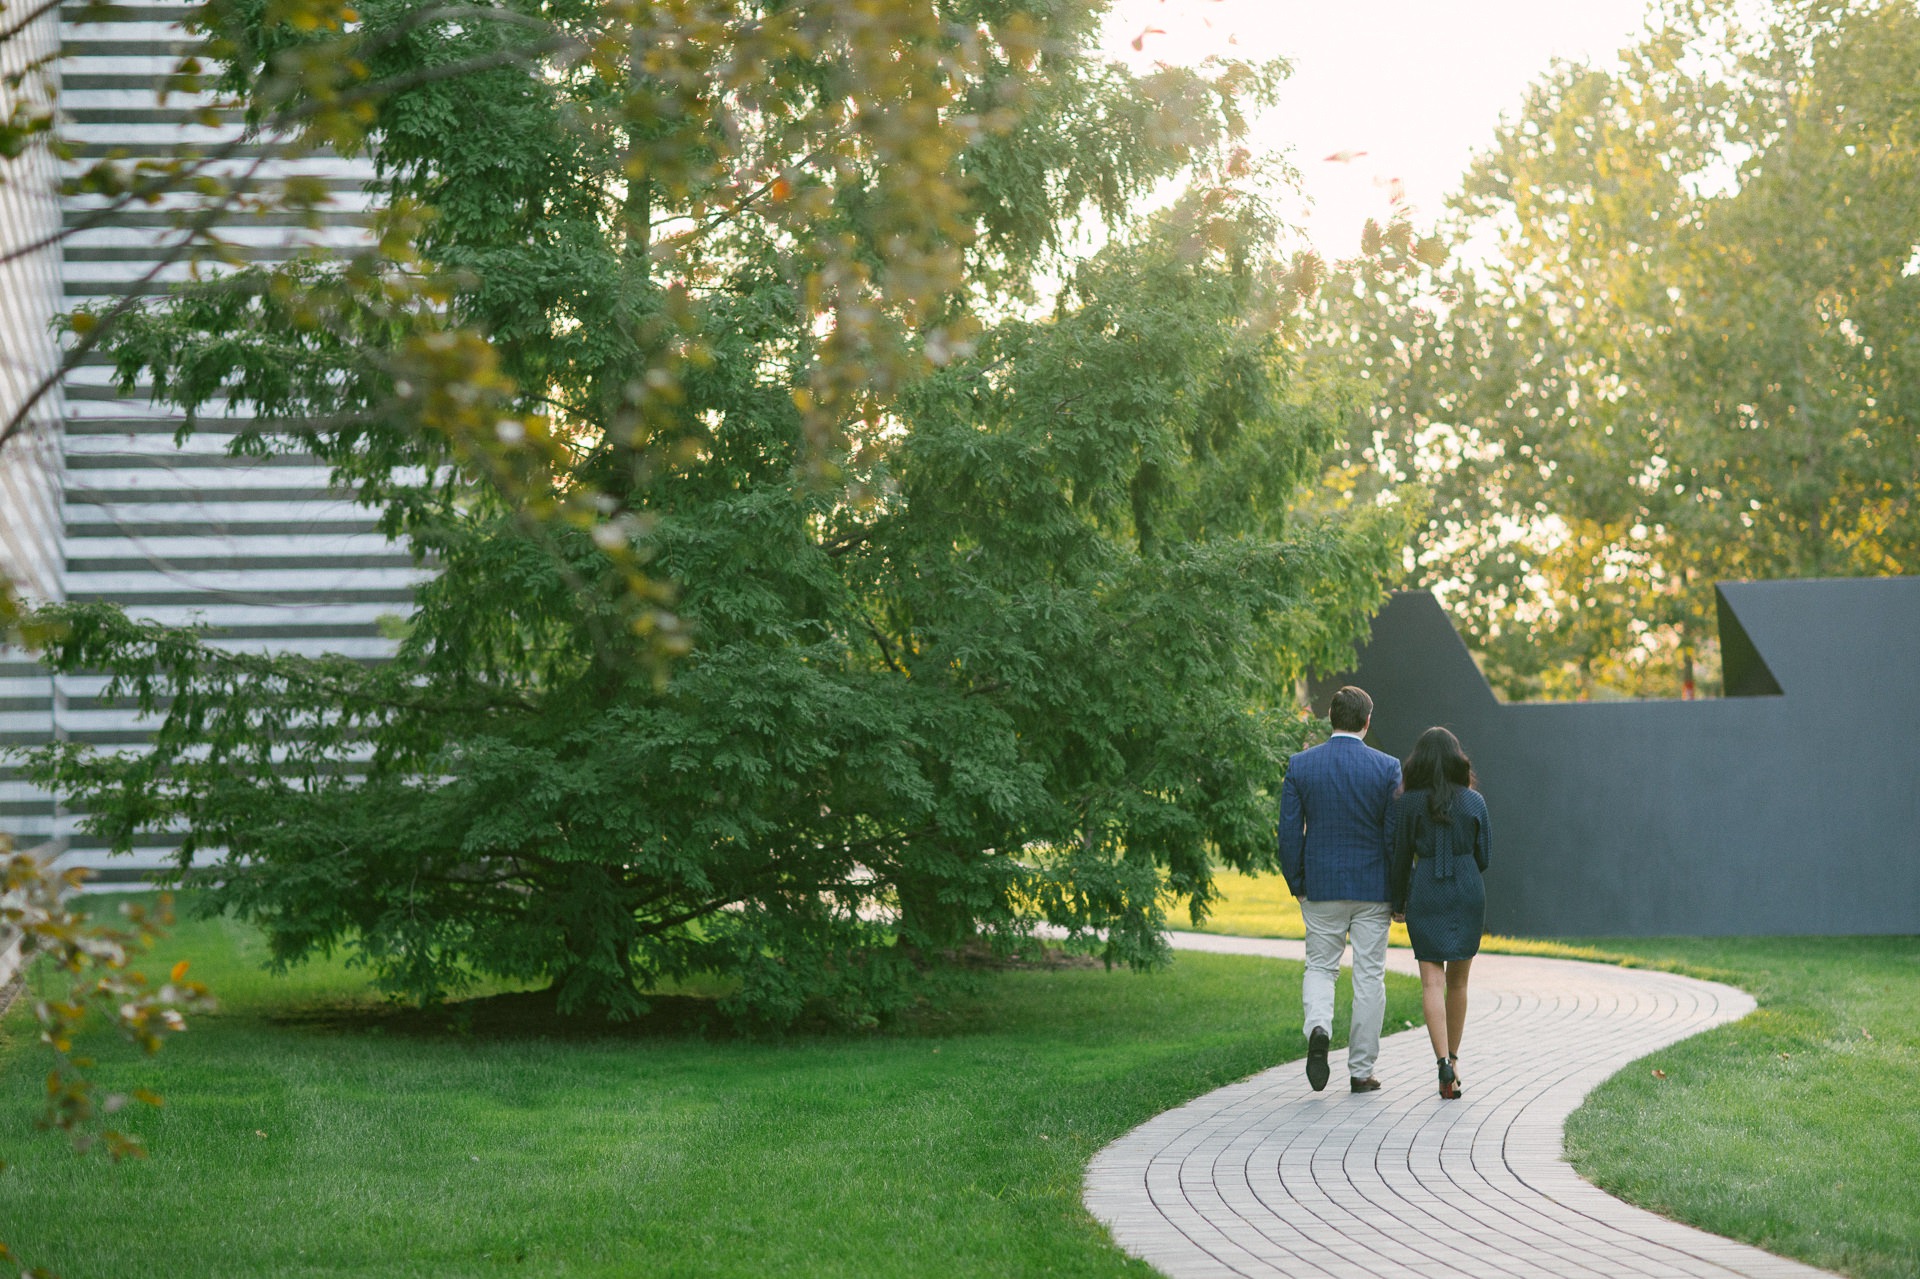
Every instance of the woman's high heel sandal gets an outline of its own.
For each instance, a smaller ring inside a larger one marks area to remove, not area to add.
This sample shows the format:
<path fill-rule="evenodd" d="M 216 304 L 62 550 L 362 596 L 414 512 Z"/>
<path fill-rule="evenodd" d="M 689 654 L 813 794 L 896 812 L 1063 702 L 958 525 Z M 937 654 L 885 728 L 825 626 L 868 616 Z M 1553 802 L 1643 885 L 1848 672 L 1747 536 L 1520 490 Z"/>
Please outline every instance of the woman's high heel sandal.
<path fill-rule="evenodd" d="M 1458 1076 L 1458 1054 L 1449 1054 L 1447 1060 L 1455 1075 L 1455 1097 L 1464 1093 L 1464 1081 Z"/>
<path fill-rule="evenodd" d="M 1460 1094 L 1458 1083 L 1451 1062 L 1447 1057 L 1437 1058 L 1439 1085 L 1439 1094 L 1442 1099 L 1457 1099 Z"/>

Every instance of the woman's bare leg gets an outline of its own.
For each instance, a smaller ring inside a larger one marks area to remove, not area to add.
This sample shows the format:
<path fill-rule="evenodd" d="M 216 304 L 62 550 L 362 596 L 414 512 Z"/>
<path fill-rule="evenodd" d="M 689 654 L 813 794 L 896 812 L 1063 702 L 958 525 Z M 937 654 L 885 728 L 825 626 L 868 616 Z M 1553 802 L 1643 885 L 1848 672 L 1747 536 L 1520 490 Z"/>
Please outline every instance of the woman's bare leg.
<path fill-rule="evenodd" d="M 1448 1041 L 1450 1014 L 1450 995 L 1447 965 L 1420 960 L 1419 964 L 1425 1020 L 1436 1058 L 1448 1056 L 1449 1051 Z"/>
<path fill-rule="evenodd" d="M 1468 1000 L 1468 977 L 1472 959 L 1446 962 L 1444 976 L 1444 997 L 1446 1032 L 1446 1047 L 1442 1055 L 1452 1056 L 1458 1053 L 1466 1019 Z M 1423 989 L 1423 1004 L 1430 1010 L 1429 989 L 1425 984 L 1425 971 L 1428 965 L 1422 963 Z M 1439 1038 L 1430 1031 L 1438 1053 Z M 1433 1014 L 1429 1010 L 1428 1015 L 1430 1028 Z M 1432 965 L 1436 970 L 1441 966 Z"/>

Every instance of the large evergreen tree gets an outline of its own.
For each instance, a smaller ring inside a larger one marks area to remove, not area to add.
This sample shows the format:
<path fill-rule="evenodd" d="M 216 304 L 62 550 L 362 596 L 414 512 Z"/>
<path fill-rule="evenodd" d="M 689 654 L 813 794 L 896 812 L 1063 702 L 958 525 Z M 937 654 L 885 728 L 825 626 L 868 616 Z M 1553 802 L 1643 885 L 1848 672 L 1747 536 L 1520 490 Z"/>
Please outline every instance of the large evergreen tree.
<path fill-rule="evenodd" d="M 1096 7 L 958 3 L 942 7 L 933 108 L 979 123 L 950 161 L 965 178 L 949 230 L 959 289 L 887 288 L 887 272 L 939 256 L 898 252 L 893 171 L 849 131 L 827 41 L 761 67 L 715 66 L 710 102 L 753 74 L 757 109 L 706 113 L 715 141 L 773 176 L 725 202 L 645 158 L 674 123 L 627 112 L 621 77 L 649 74 L 643 52 L 577 70 L 543 34 L 519 64 L 391 93 L 371 121 L 394 223 L 444 281 L 445 307 L 384 308 L 360 266 L 306 265 L 194 286 L 115 332 L 120 369 L 191 410 L 221 398 L 262 415 L 243 448 L 315 450 L 433 567 L 393 662 L 256 655 L 89 605 L 59 610 L 58 664 L 110 673 L 111 689 L 161 718 L 152 751 L 114 758 L 60 745 L 38 762 L 119 843 L 153 827 L 180 831 L 182 865 L 203 848 L 227 852 L 195 881 L 211 903 L 261 923 L 283 962 L 346 945 L 391 989 L 432 999 L 479 973 L 554 984 L 561 1007 L 632 1015 L 661 980 L 718 973 L 739 1015 L 781 1023 L 814 1009 L 857 1020 L 885 1013 L 960 947 L 1017 944 L 1042 920 L 1068 928 L 1119 962 L 1153 963 L 1168 895 L 1205 909 L 1214 863 L 1254 868 L 1270 861 L 1273 785 L 1304 729 L 1291 697 L 1297 675 L 1341 660 L 1398 566 L 1406 519 L 1390 501 L 1303 519 L 1290 513 L 1350 406 L 1341 384 L 1301 370 L 1293 333 L 1309 272 L 1283 259 L 1238 135 L 1272 75 L 1240 64 L 1135 79 L 1090 53 Z M 448 316 L 487 335 L 489 380 L 469 392 L 509 411 L 484 448 L 418 403 L 395 352 L 419 360 Z M 365 7 L 390 84 L 520 30 L 391 3 Z M 845 388 L 818 378 L 823 346 L 850 341 L 912 349 L 922 372 Z M 823 259 L 870 272 L 872 313 L 842 316 Z M 245 13 L 232 37 L 239 84 L 273 52 Z M 1090 215 L 1114 232 L 1107 248 L 1074 264 L 1060 250 Z M 1129 210 L 1170 180 L 1187 192 L 1151 218 Z M 661 663 L 663 625 L 684 637 L 685 655 Z M 570 18 L 542 5 L 524 15 L 540 32 Z M 831 430 L 810 429 L 822 400 L 839 405 Z"/>

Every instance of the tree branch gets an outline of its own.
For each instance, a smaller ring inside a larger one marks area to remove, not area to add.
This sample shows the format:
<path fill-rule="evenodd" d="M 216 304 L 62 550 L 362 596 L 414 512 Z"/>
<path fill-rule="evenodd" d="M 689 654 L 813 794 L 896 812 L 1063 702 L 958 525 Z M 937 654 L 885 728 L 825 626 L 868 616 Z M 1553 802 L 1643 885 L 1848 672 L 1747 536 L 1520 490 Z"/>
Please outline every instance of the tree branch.
<path fill-rule="evenodd" d="M 191 220 L 188 239 L 171 248 L 134 282 L 125 295 L 65 352 L 55 368 L 31 389 L 0 431 L 0 451 L 24 430 L 33 410 L 102 340 L 112 324 L 142 302 L 141 289 L 154 281 L 163 270 L 181 260 L 193 243 L 192 236 L 204 233 L 225 212 L 223 202 L 202 208 Z M 275 155 L 257 156 L 244 176 L 240 185 L 249 184 Z"/>
<path fill-rule="evenodd" d="M 876 522 L 820 544 L 822 549 L 831 557 L 838 558 L 870 539 L 879 532 L 884 525 L 883 521 Z"/>
<path fill-rule="evenodd" d="M 60 7 L 64 0 L 43 0 L 11 26 L 0 30 L 0 46 L 24 33 L 37 20 Z M 110 9 L 110 5 L 87 6 L 91 8 Z"/>
<path fill-rule="evenodd" d="M 862 621 L 879 645 L 882 655 L 888 666 L 897 673 L 906 676 L 910 674 L 895 658 L 891 644 L 876 624 L 863 616 Z"/>

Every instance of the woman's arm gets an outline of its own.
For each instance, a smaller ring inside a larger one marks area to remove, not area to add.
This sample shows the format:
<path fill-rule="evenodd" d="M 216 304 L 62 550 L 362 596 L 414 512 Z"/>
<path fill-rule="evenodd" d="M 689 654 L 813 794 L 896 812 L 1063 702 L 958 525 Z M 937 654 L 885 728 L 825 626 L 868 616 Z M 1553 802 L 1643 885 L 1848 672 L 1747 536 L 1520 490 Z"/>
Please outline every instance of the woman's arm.
<path fill-rule="evenodd" d="M 1415 824 L 1415 815 L 1411 810 L 1402 812 L 1405 797 L 1396 797 L 1393 806 L 1393 832 L 1390 867 L 1390 897 L 1391 913 L 1397 916 L 1405 913 L 1414 848 L 1413 828 Z"/>
<path fill-rule="evenodd" d="M 1476 831 L 1473 855 L 1480 870 L 1484 873 L 1489 867 L 1491 842 L 1489 812 L 1482 796 L 1476 822 Z"/>

